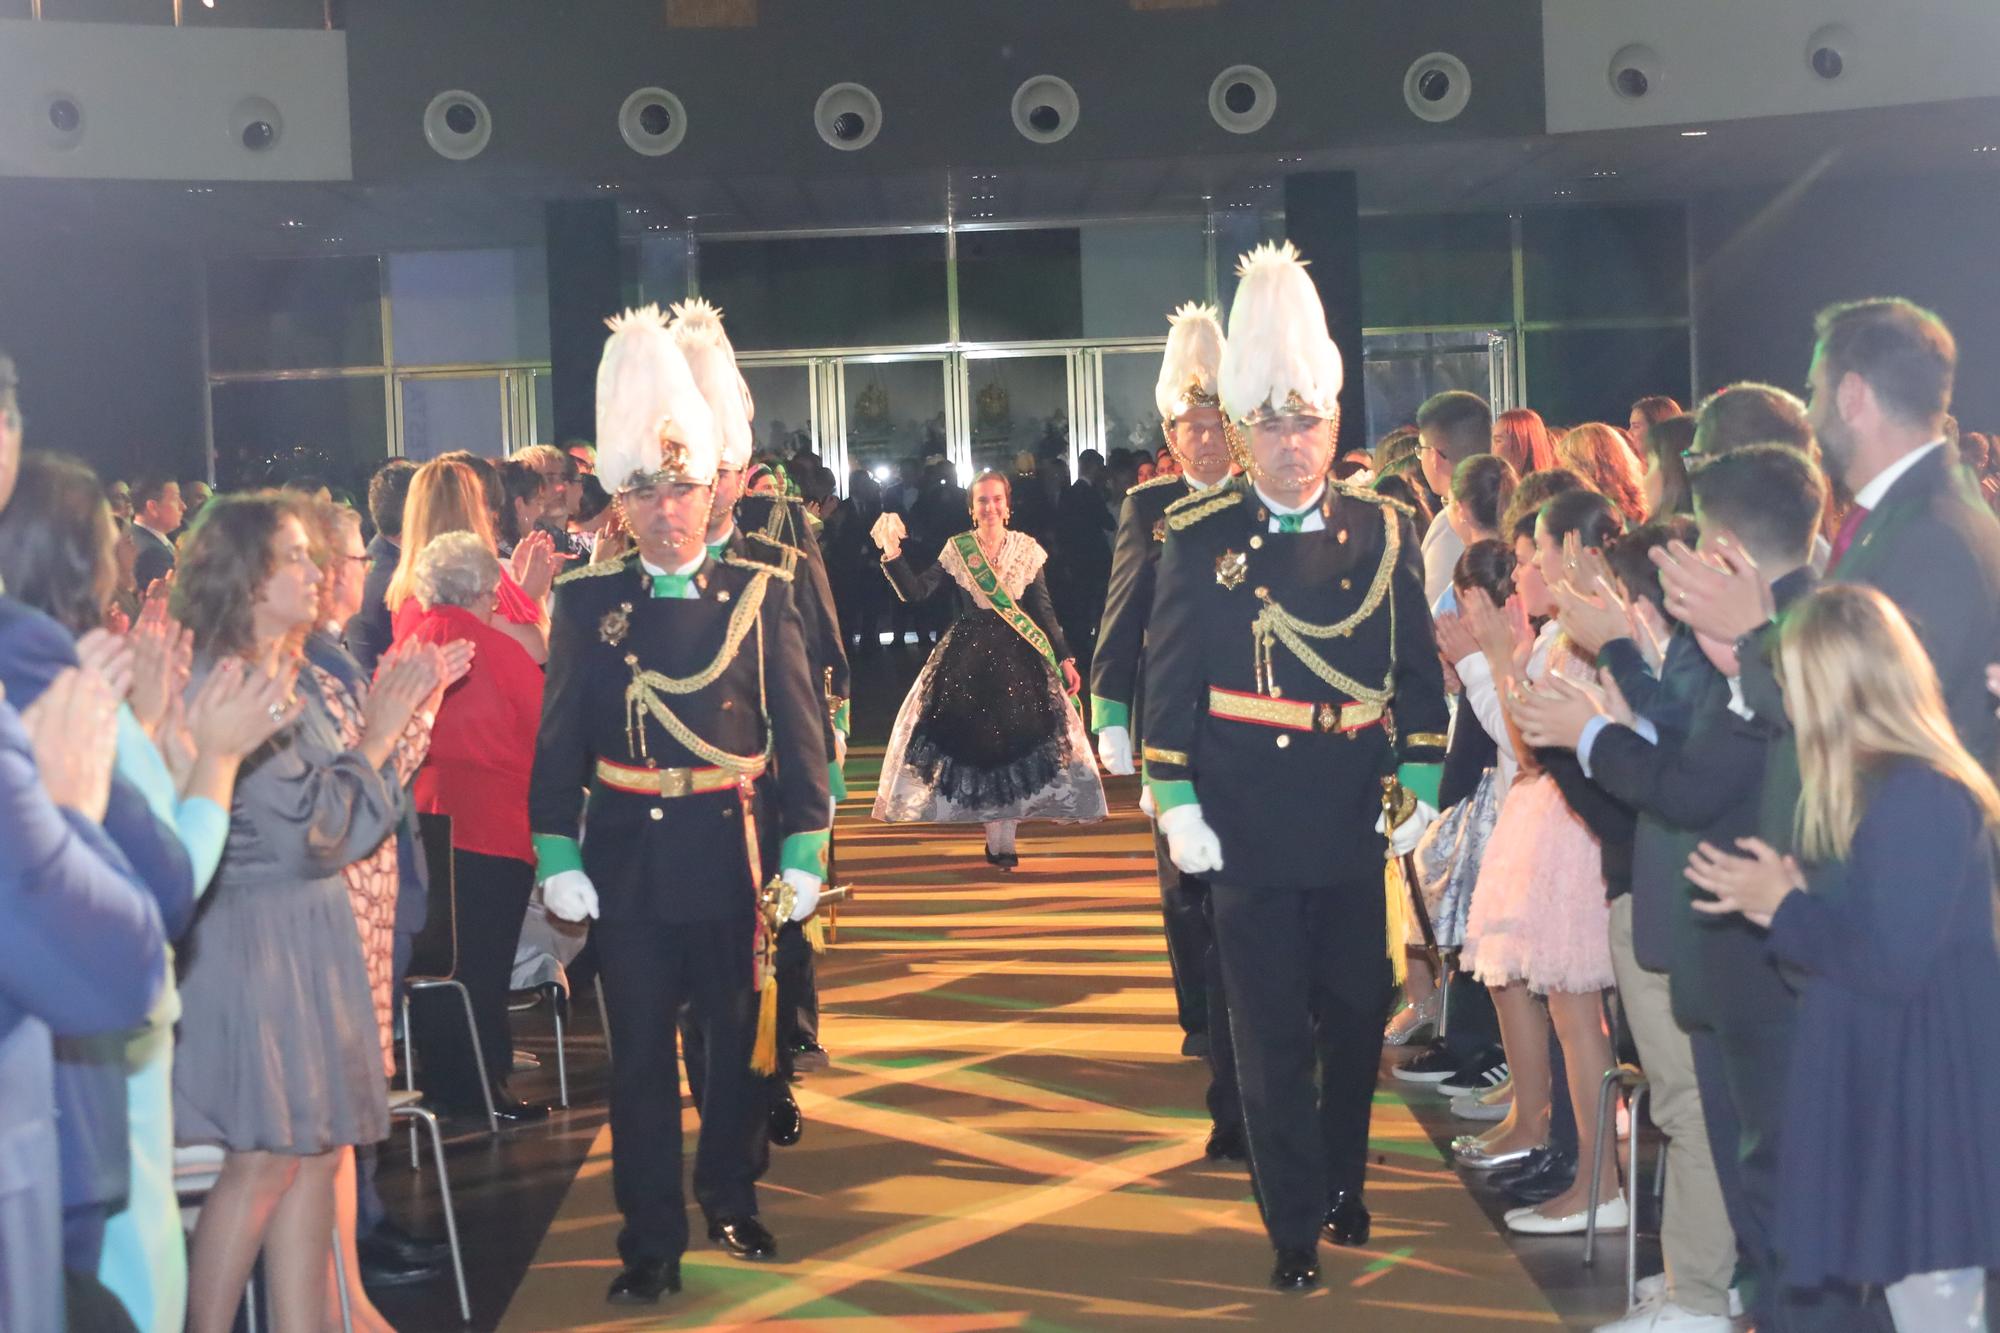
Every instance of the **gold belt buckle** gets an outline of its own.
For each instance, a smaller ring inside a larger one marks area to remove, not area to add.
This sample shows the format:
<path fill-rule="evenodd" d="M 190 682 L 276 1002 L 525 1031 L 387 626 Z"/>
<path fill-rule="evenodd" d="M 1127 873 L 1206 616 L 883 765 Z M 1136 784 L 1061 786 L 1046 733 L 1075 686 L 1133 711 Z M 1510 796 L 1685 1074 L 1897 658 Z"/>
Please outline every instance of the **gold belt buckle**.
<path fill-rule="evenodd" d="M 676 767 L 659 770 L 659 781 L 660 793 L 663 798 L 683 797 L 689 795 L 693 788 L 693 773 L 691 769 L 683 767 Z"/>
<path fill-rule="evenodd" d="M 1322 733 L 1331 733 L 1338 729 L 1340 720 L 1339 711 L 1334 704 L 1327 702 L 1319 703 L 1314 712 L 1314 729 Z"/>

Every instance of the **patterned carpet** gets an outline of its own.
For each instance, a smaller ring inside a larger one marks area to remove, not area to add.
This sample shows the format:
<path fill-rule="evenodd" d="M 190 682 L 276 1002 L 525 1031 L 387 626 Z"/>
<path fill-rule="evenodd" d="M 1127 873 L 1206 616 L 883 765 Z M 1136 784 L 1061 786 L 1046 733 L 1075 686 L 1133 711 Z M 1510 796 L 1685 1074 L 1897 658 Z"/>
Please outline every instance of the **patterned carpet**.
<path fill-rule="evenodd" d="M 1378 1094 L 1369 1193 L 1376 1233 L 1365 1251 L 1322 1247 L 1324 1287 L 1305 1298 L 1266 1289 L 1270 1256 L 1242 1167 L 1205 1161 L 1204 1068 L 1180 1054 L 1148 837 L 1130 779 L 1112 783 L 1113 819 L 1095 827 L 1027 826 L 1018 873 L 999 875 L 984 863 L 977 829 L 878 826 L 866 818 L 878 752 L 854 755 L 855 795 L 840 809 L 840 874 L 861 896 L 841 913 L 836 947 L 821 961 L 823 1035 L 834 1064 L 797 1085 L 808 1128 L 802 1144 L 778 1152 L 760 1199 L 785 1261 L 761 1266 L 732 1261 L 706 1245 L 697 1215 L 682 1295 L 638 1314 L 602 1303 L 616 1267 L 608 1131 L 601 1132 L 500 1326 L 508 1331 L 787 1328 L 833 1333 L 855 1330 L 1138 1329 L 1235 1324 L 1265 1329 L 1434 1330 L 1561 1325 L 1388 1080 Z"/>

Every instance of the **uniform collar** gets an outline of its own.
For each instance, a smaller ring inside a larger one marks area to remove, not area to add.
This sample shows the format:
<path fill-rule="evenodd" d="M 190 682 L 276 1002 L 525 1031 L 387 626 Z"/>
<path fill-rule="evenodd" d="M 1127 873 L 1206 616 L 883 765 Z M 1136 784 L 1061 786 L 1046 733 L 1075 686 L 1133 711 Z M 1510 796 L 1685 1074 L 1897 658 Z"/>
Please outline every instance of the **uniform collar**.
<path fill-rule="evenodd" d="M 1261 489 L 1253 483 L 1253 487 L 1259 500 L 1272 516 L 1277 517 L 1307 514 L 1317 509 L 1326 497 L 1327 491 L 1326 484 L 1323 480 L 1320 486 L 1306 503 L 1296 507 L 1284 507 L 1271 500 Z"/>
<path fill-rule="evenodd" d="M 695 574 L 709 558 L 706 548 L 690 562 L 678 568 L 668 569 L 657 566 L 641 556 L 639 562 L 642 571 L 649 576 L 670 575 L 685 576 Z"/>
<path fill-rule="evenodd" d="M 1931 443 L 1913 450 L 1884 469 L 1856 493 L 1855 502 L 1857 506 L 1869 510 L 1876 508 L 1896 482 L 1932 452 L 1943 447 L 1944 441 L 1940 438 Z"/>

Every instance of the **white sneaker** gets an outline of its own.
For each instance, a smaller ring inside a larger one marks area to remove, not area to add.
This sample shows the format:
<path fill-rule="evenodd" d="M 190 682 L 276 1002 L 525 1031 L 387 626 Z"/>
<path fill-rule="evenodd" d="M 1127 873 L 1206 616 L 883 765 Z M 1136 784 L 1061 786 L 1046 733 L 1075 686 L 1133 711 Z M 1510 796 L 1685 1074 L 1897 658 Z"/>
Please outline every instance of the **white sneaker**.
<path fill-rule="evenodd" d="M 1597 1327 L 1594 1333 L 1731 1333 L 1733 1325 L 1729 1316 L 1721 1314 L 1704 1314 L 1693 1312 L 1669 1300 L 1661 1299 L 1652 1304 L 1642 1304 L 1624 1318 Z"/>

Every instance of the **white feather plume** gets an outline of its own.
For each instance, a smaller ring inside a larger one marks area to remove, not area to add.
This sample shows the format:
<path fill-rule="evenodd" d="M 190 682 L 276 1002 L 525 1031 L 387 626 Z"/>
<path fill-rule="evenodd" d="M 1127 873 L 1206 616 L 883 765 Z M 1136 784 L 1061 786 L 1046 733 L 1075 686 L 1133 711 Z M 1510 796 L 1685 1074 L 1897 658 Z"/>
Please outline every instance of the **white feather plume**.
<path fill-rule="evenodd" d="M 705 300 L 696 298 L 672 305 L 672 332 L 711 411 L 720 450 L 720 467 L 739 471 L 748 466 L 755 448 L 751 424 L 754 418 L 754 399 L 735 361 L 734 349 L 723 327 L 720 309 Z"/>
<path fill-rule="evenodd" d="M 1328 330 L 1323 306 L 1295 246 L 1286 241 L 1264 243 L 1243 256 L 1237 268 L 1239 282 L 1232 304 L 1220 373 L 1222 405 L 1230 417 L 1242 421 L 1284 410 L 1295 397 L 1301 411 L 1333 417 L 1344 380 L 1341 355 Z"/>
<path fill-rule="evenodd" d="M 686 481 L 713 482 L 718 452 L 713 417 L 657 304 L 627 310 L 606 320 L 610 333 L 600 360 L 596 386 L 597 472 L 612 491 L 628 489 L 634 477 L 651 477 L 662 471 L 662 438 L 681 444 L 686 452 L 678 471 Z"/>
<path fill-rule="evenodd" d="M 1198 403 L 1193 400 L 1197 393 L 1212 400 L 1218 396 L 1218 378 L 1223 357 L 1224 334 L 1216 306 L 1188 301 L 1169 316 L 1169 332 L 1155 392 L 1156 405 L 1163 419 L 1173 421 Z"/>

